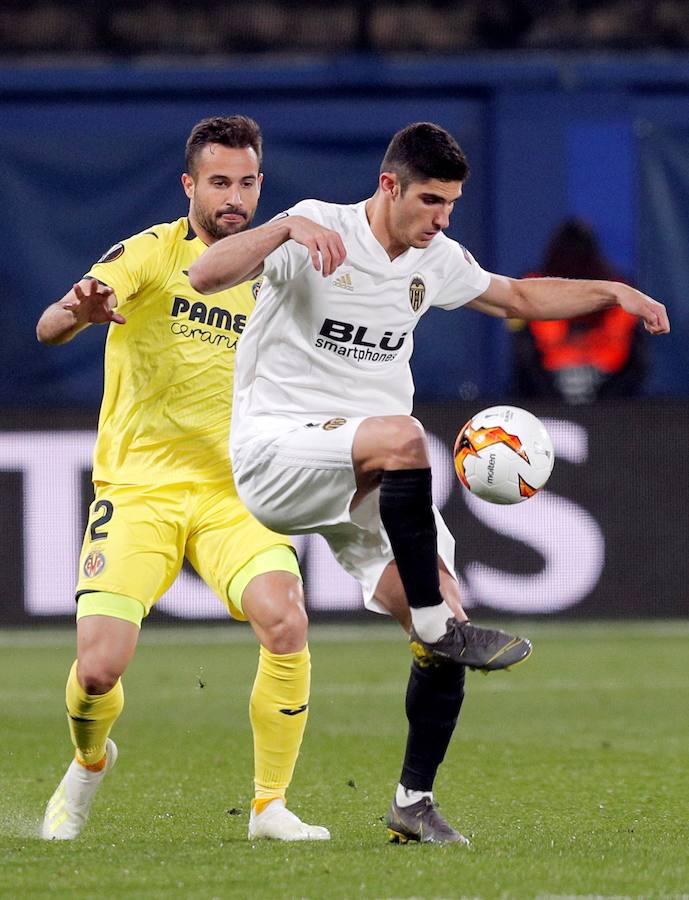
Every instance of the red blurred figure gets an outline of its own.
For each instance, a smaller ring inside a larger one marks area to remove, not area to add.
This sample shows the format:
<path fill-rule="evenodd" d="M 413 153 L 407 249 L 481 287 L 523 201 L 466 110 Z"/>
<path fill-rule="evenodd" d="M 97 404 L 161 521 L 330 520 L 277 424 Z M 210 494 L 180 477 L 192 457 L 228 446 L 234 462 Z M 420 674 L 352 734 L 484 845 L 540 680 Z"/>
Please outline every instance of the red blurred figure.
<path fill-rule="evenodd" d="M 641 394 L 646 372 L 644 336 L 639 320 L 619 307 L 612 308 L 569 320 L 533 321 L 511 320 L 514 331 L 515 391 L 518 397 L 539 398 L 557 398 L 572 404 L 588 403 L 604 397 L 636 397 Z M 580 219 L 567 219 L 559 226 L 552 236 L 540 271 L 531 273 L 525 277 L 561 277 L 616 281 L 626 281 L 604 257 L 598 239 L 589 225 Z"/>

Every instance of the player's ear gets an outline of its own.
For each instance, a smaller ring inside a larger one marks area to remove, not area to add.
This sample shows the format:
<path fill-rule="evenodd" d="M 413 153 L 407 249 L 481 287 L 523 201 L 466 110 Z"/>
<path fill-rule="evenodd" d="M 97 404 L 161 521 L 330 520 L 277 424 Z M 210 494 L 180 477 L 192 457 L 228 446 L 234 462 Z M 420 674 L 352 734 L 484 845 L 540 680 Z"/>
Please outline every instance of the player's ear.
<path fill-rule="evenodd" d="M 395 197 L 399 195 L 399 189 L 398 176 L 394 173 L 388 172 L 384 172 L 380 174 L 379 183 L 379 187 L 382 193 L 394 199 Z"/>
<path fill-rule="evenodd" d="M 264 177 L 263 173 L 259 173 L 257 181 L 258 192 L 258 196 L 260 196 L 261 191 Z"/>
<path fill-rule="evenodd" d="M 194 193 L 194 180 L 190 174 L 184 172 L 181 176 L 181 182 L 185 193 L 188 198 L 192 200 Z"/>

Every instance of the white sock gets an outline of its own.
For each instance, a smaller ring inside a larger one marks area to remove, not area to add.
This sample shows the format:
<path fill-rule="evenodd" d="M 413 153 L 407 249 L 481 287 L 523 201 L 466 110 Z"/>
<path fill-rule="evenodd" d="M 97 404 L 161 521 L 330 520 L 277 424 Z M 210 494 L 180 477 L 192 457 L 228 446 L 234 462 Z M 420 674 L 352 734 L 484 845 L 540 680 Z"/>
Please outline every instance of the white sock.
<path fill-rule="evenodd" d="M 453 617 L 453 613 L 449 606 L 444 601 L 434 606 L 411 609 L 412 624 L 418 636 L 424 641 L 430 643 L 436 642 L 445 634 L 447 619 Z"/>
<path fill-rule="evenodd" d="M 399 783 L 396 790 L 395 801 L 398 807 L 404 807 L 409 806 L 419 801 L 424 797 L 429 797 L 432 801 L 433 795 L 432 791 L 417 791 L 405 788 L 401 783 Z"/>

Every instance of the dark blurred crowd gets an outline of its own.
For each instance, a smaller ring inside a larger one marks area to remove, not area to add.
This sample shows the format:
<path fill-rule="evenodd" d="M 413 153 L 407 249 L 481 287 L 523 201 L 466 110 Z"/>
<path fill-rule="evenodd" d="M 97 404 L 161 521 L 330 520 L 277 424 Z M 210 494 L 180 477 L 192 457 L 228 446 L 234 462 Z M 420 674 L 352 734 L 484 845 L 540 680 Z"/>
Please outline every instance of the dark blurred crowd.
<path fill-rule="evenodd" d="M 94 54 L 106 56 L 183 53 L 207 55 L 265 52 L 339 52 L 358 51 L 451 53 L 502 50 L 680 49 L 689 47 L 689 2 L 685 0 L 461 0 L 452 3 L 445 0 L 351 0 L 342 3 L 319 0 L 209 0 L 194 4 L 182 0 L 5 0 L 0 3 L 0 55 L 7 58 L 36 54 Z"/>

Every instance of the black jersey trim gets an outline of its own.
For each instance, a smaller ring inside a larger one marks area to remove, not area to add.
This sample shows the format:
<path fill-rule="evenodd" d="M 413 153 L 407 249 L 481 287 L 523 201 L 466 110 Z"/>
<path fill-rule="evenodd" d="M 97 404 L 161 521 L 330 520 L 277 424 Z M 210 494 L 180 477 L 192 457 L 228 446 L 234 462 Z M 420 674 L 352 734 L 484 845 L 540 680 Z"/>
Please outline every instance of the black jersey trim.
<path fill-rule="evenodd" d="M 151 231 L 147 231 L 143 234 L 155 236 L 154 237 L 157 239 L 159 239 L 159 237 L 155 232 Z"/>
<path fill-rule="evenodd" d="M 187 233 L 184 239 L 186 241 L 190 241 L 194 239 L 196 235 L 189 220 L 187 220 L 188 224 L 188 228 Z"/>
<path fill-rule="evenodd" d="M 96 278 L 96 277 L 89 274 L 86 274 L 81 277 L 85 280 L 96 280 L 101 286 L 110 288 L 110 285 L 100 279 Z"/>

